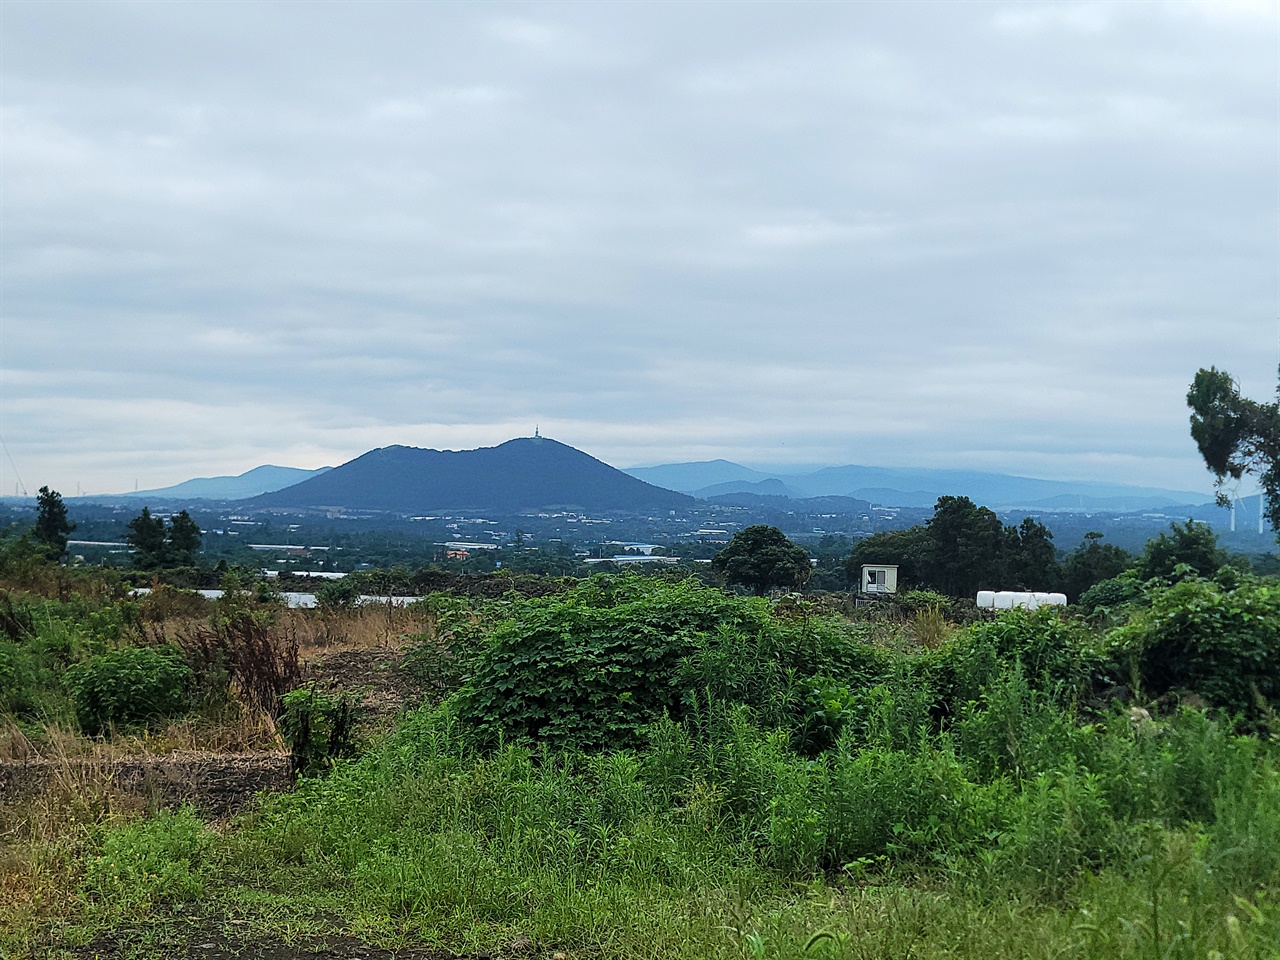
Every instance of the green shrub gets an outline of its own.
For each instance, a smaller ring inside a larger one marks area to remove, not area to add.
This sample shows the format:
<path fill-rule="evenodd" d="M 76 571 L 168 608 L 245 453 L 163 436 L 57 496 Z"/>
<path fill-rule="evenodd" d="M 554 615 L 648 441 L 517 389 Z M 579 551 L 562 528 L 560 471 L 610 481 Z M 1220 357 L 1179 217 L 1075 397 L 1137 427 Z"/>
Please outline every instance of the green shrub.
<path fill-rule="evenodd" d="M 180 714 L 187 708 L 187 688 L 194 674 L 180 650 L 170 647 L 155 648 L 125 648 L 97 656 L 68 668 L 62 682 L 72 698 L 78 723 L 85 732 L 95 736 L 112 727 L 148 724 Z"/>
<path fill-rule="evenodd" d="M 334 760 L 355 756 L 354 729 L 359 716 L 357 706 L 346 696 L 333 696 L 311 687 L 289 691 L 281 699 L 283 711 L 278 726 L 286 743 L 290 748 L 292 765 L 295 773 L 314 776 L 331 766 Z"/>
<path fill-rule="evenodd" d="M 350 576 L 339 580 L 328 580 L 315 589 L 316 604 L 322 609 L 349 609 L 354 607 L 358 604 L 360 597 L 360 587 L 357 581 Z"/>
<path fill-rule="evenodd" d="M 927 670 L 933 675 L 947 711 L 953 713 L 965 702 L 980 699 L 986 686 L 1000 677 L 1007 668 L 1019 662 L 1028 683 L 1035 689 L 1056 691 L 1067 699 L 1087 690 L 1106 666 L 1106 661 L 1082 631 L 1062 618 L 1054 608 L 1043 608 L 1032 613 L 1019 609 L 1004 612 L 994 620 L 972 625 L 955 635 L 934 654 L 924 660 Z"/>
<path fill-rule="evenodd" d="M 1232 571 L 1224 571 L 1223 582 L 1196 578 L 1149 589 L 1150 607 L 1110 634 L 1113 654 L 1119 663 L 1135 663 L 1147 693 L 1158 696 L 1170 691 L 1192 691 L 1213 705 L 1256 718 L 1268 712 L 1268 704 L 1280 703 L 1280 586 Z"/>
<path fill-rule="evenodd" d="M 1092 614 L 1100 609 L 1113 610 L 1142 596 L 1142 585 L 1134 574 L 1130 573 L 1097 582 L 1082 593 L 1078 600 L 1078 605 L 1087 613 Z"/>
<path fill-rule="evenodd" d="M 458 714 L 488 743 L 504 737 L 538 739 L 551 744 L 586 748 L 637 743 L 643 728 L 665 712 L 681 713 L 685 690 L 681 682 L 681 664 L 695 655 L 708 634 L 756 632 L 765 627 L 767 603 L 734 598 L 688 581 L 673 584 L 636 578 L 607 581 L 596 578 L 569 594 L 524 601 L 513 608 L 511 617 L 493 629 L 469 679 L 455 699 Z"/>

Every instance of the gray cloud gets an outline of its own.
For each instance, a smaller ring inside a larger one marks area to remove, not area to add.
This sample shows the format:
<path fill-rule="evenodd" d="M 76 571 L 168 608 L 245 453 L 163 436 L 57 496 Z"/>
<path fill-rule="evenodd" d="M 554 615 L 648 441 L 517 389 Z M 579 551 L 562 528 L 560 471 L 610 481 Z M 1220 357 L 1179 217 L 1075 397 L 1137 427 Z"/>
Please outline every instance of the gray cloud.
<path fill-rule="evenodd" d="M 469 4 L 41 3 L 8 0 L 2 42 L 3 312 L 0 429 L 27 483 L 105 491 L 278 462 L 317 467 L 386 443 L 465 448 L 542 430 L 619 465 L 721 456 L 752 462 L 923 464 L 1207 487 L 1187 431 L 1182 395 L 1197 366 L 1226 366 L 1258 397 L 1273 391 L 1280 301 L 1276 7 L 1268 3 Z"/>

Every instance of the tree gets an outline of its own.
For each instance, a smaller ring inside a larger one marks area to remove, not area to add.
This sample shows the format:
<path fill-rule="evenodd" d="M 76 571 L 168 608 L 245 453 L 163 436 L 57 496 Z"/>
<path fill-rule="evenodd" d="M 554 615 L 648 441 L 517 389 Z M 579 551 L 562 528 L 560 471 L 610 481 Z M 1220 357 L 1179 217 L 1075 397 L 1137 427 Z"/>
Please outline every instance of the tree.
<path fill-rule="evenodd" d="M 1140 574 L 1144 580 L 1159 577 L 1172 577 L 1179 565 L 1185 565 L 1203 577 L 1211 577 L 1227 560 L 1227 555 L 1218 545 L 1216 536 L 1208 524 L 1197 524 L 1189 519 L 1183 527 L 1171 522 L 1170 531 L 1148 541 L 1140 566 Z"/>
<path fill-rule="evenodd" d="M 943 496 L 937 501 L 934 516 L 925 524 L 930 540 L 925 559 L 925 580 L 949 596 L 958 597 L 970 596 L 983 587 L 1000 589 L 1004 584 L 1003 553 L 1005 530 L 996 514 L 988 508 L 976 506 L 968 497 Z"/>
<path fill-rule="evenodd" d="M 1212 367 L 1198 371 L 1186 397 L 1191 410 L 1190 431 L 1207 466 L 1214 474 L 1219 503 L 1224 506 L 1230 505 L 1225 486 L 1228 478 L 1239 481 L 1247 472 L 1258 477 L 1266 504 L 1266 516 L 1280 540 L 1280 388 L 1275 403 L 1261 403 L 1242 397 L 1237 382 L 1226 372 Z"/>
<path fill-rule="evenodd" d="M 60 493 L 43 485 L 39 490 L 37 499 L 38 513 L 32 537 L 45 547 L 52 558 L 61 559 L 66 553 L 68 536 L 77 526 L 69 522 L 66 508 Z"/>
<path fill-rule="evenodd" d="M 200 549 L 202 538 L 202 531 L 185 509 L 171 518 L 167 538 L 167 558 L 171 563 L 190 564 L 194 563 L 194 554 Z"/>
<path fill-rule="evenodd" d="M 1087 532 L 1080 546 L 1068 555 L 1063 565 L 1062 586 L 1071 602 L 1076 603 L 1094 585 L 1118 576 L 1134 563 L 1134 558 L 1126 551 L 1115 545 L 1101 543 L 1104 534 L 1097 532 Z"/>
<path fill-rule="evenodd" d="M 165 558 L 166 538 L 164 518 L 152 516 L 148 507 L 144 507 L 141 513 L 127 524 L 130 532 L 126 535 L 126 541 L 135 549 L 135 560 L 139 566 L 145 569 L 161 565 Z"/>
<path fill-rule="evenodd" d="M 900 587 L 920 584 L 924 565 L 924 558 L 930 542 L 928 532 L 925 527 L 917 525 L 906 529 L 885 531 L 874 534 L 859 541 L 844 562 L 845 571 L 850 582 L 856 584 L 861 583 L 861 567 L 865 564 L 886 564 L 898 566 L 898 582 Z"/>
<path fill-rule="evenodd" d="M 713 571 L 729 582 L 748 586 L 759 596 L 776 587 L 802 588 L 808 581 L 813 571 L 807 551 L 792 542 L 776 527 L 765 525 L 752 525 L 735 534 L 730 543 L 713 558 L 711 566 Z"/>
<path fill-rule="evenodd" d="M 1004 584 L 1011 589 L 1047 591 L 1054 589 L 1060 584 L 1061 569 L 1057 561 L 1052 534 L 1047 527 L 1030 517 L 1024 517 L 1019 527 L 1005 526 Z"/>

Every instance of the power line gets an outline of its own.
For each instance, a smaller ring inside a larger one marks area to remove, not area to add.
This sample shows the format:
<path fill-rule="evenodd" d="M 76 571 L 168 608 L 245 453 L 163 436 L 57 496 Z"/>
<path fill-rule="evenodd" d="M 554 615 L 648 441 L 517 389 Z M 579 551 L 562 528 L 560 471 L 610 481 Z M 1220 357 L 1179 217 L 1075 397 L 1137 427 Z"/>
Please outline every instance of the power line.
<path fill-rule="evenodd" d="M 27 489 L 22 481 L 18 470 L 6 443 L 4 442 L 2 434 L 0 437 L 0 445 L 9 461 L 24 496 L 28 495 Z"/>

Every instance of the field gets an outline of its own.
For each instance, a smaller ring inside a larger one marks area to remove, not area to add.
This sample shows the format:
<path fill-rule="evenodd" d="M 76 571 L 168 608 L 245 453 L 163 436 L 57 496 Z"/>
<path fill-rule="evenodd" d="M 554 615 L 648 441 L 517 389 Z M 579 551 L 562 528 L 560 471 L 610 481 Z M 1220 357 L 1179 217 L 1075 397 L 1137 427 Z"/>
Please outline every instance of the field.
<path fill-rule="evenodd" d="M 494 597 L 437 594 L 407 609 L 287 611 L 250 587 L 213 603 L 165 589 L 137 602 L 106 578 L 25 572 L 0 598 L 0 757 L 0 953 L 7 957 L 88 957 L 1041 958 L 1276 958 L 1280 952 L 1280 757 L 1271 710 L 1280 676 L 1280 589 L 1245 575 L 1148 586 L 1134 603 L 1085 620 L 1071 614 L 1011 612 L 990 620 L 934 594 L 857 610 L 838 597 L 741 598 L 692 581 L 603 576 Z"/>

